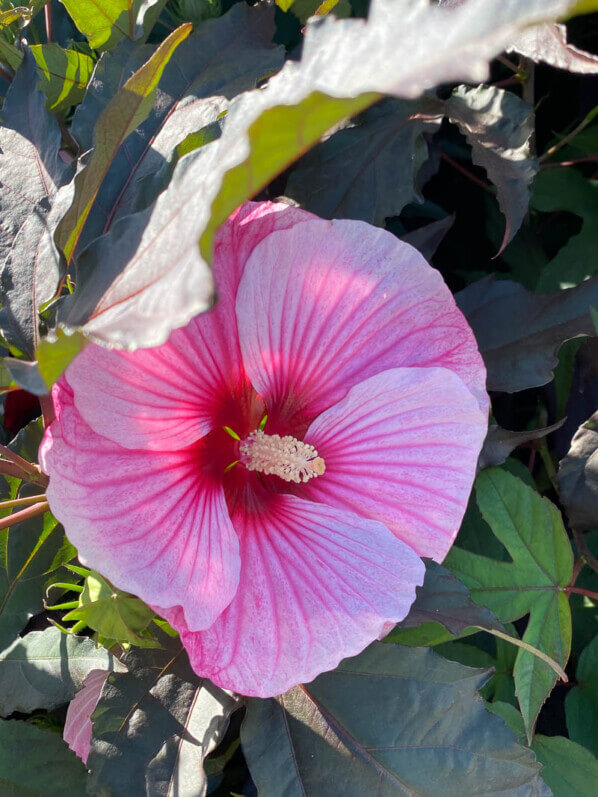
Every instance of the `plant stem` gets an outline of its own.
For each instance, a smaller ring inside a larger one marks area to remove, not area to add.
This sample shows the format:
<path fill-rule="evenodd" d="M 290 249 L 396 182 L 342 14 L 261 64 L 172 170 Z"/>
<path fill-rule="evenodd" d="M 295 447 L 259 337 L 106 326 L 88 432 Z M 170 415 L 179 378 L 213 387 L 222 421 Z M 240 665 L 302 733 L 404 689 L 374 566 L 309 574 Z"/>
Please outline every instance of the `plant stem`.
<path fill-rule="evenodd" d="M 459 171 L 471 181 L 488 192 L 493 193 L 492 188 L 482 180 L 470 172 L 458 162 L 444 152 L 441 152 L 441 158 Z"/>
<path fill-rule="evenodd" d="M 6 510 L 30 505 L 47 499 L 44 493 L 32 496 L 0 502 L 0 510 Z"/>
<path fill-rule="evenodd" d="M 0 519 L 0 530 L 10 527 L 18 523 L 43 514 L 49 509 L 49 505 L 45 500 L 21 511 L 12 514 L 4 518 Z"/>
<path fill-rule="evenodd" d="M 514 73 L 518 73 L 519 69 L 516 65 L 503 55 L 497 56 L 497 60 L 502 64 L 513 71 Z"/>
<path fill-rule="evenodd" d="M 542 163 L 542 168 L 546 169 L 564 167 L 571 166 L 583 163 L 595 162 L 598 161 L 598 155 L 590 155 L 586 156 L 565 161 L 546 163 Z"/>
<path fill-rule="evenodd" d="M 572 130 L 544 153 L 539 159 L 540 163 L 542 163 L 553 155 L 568 143 L 592 122 L 595 116 L 592 112 L 583 119 L 581 123 Z"/>
<path fill-rule="evenodd" d="M 47 42 L 50 43 L 53 41 L 53 21 L 52 12 L 51 1 L 45 4 L 44 11 L 46 32 L 47 38 Z"/>
<path fill-rule="evenodd" d="M 53 401 L 51 395 L 47 395 L 45 396 L 40 396 L 39 401 L 42 412 L 44 423 L 44 427 L 48 428 L 55 419 L 55 414 Z"/>
<path fill-rule="evenodd" d="M 598 601 L 598 593 L 584 588 L 576 587 L 572 586 L 568 586 L 563 590 L 569 593 L 573 593 L 582 595 L 588 597 L 594 601 Z"/>
<path fill-rule="evenodd" d="M 36 471 L 33 465 L 22 457 L 14 452 L 6 446 L 0 444 L 0 455 L 17 466 L 22 470 L 28 473 Z"/>

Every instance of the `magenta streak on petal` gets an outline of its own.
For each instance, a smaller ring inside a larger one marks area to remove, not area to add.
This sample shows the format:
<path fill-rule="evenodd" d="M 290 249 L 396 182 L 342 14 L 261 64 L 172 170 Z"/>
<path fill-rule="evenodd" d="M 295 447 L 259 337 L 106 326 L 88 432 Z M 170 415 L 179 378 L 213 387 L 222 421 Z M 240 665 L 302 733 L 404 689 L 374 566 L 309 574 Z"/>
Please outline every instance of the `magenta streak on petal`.
<path fill-rule="evenodd" d="M 486 416 L 479 408 L 477 402 L 458 376 L 443 368 L 401 368 L 385 371 L 355 386 L 342 401 L 319 416 L 306 433 L 306 441 L 316 447 L 326 463 L 325 475 L 297 489 L 298 493 L 311 499 L 358 512 L 381 521 L 420 555 L 442 561 L 453 541 L 462 520 L 487 426 Z"/>

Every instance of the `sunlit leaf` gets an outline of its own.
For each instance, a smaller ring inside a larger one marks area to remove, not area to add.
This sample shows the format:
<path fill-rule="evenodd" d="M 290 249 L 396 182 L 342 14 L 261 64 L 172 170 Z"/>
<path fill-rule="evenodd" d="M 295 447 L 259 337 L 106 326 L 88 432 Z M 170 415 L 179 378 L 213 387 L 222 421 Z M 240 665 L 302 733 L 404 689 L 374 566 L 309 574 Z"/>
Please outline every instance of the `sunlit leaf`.
<path fill-rule="evenodd" d="M 453 547 L 445 563 L 469 588 L 474 600 L 491 609 L 501 621 L 508 622 L 529 614 L 529 620 L 522 640 L 539 649 L 562 666 L 567 663 L 571 642 L 571 613 L 564 589 L 572 578 L 573 556 L 559 511 L 553 504 L 515 477 L 501 469 L 492 468 L 481 472 L 476 482 L 476 496 L 482 515 L 511 556 L 512 562 L 499 561 Z M 538 713 L 558 677 L 548 664 L 526 650 L 519 650 L 514 670 L 516 690 L 525 723 L 527 735 L 531 738 Z"/>
<path fill-rule="evenodd" d="M 138 598 L 115 588 L 98 573 L 92 572 L 85 580 L 83 592 L 79 595 L 79 606 L 63 616 L 63 623 L 82 621 L 85 625 L 99 633 L 101 637 L 121 643 L 130 643 L 141 646 L 153 647 L 158 645 L 148 633 L 144 634 L 156 614 Z"/>
<path fill-rule="evenodd" d="M 573 72 L 585 74 L 593 74 L 598 73 L 598 56 L 580 49 L 568 43 L 566 26 L 561 24 L 546 24 L 531 28 L 520 35 L 510 49 L 536 62 L 541 61 L 555 67 Z"/>
<path fill-rule="evenodd" d="M 88 269 L 100 261 L 111 269 L 81 299 L 76 311 L 62 319 L 67 326 L 85 326 L 85 333 L 97 340 L 131 348 L 162 343 L 171 331 L 208 307 L 213 295 L 205 260 L 210 258 L 215 231 L 242 201 L 252 196 L 314 144 L 328 130 L 374 103 L 383 93 L 414 98 L 440 82 L 483 79 L 488 74 L 488 61 L 512 40 L 518 30 L 562 14 L 572 5 L 564 0 L 484 0 L 452 10 L 401 0 L 376 0 L 366 23 L 361 20 L 336 20 L 329 15 L 308 26 L 301 63 L 289 62 L 262 90 L 241 95 L 230 106 L 220 139 L 181 160 L 169 187 L 147 213 L 116 223 L 107 242 L 103 242 L 86 258 Z M 201 256 L 195 245 L 199 238 L 202 243 Z"/>
<path fill-rule="evenodd" d="M 32 45 L 31 51 L 36 61 L 40 78 L 40 89 L 46 94 L 48 107 L 52 110 L 60 110 L 79 103 L 83 97 L 95 65 L 94 60 L 88 55 L 75 49 L 64 49 L 55 43 Z"/>
<path fill-rule="evenodd" d="M 501 250 L 513 239 L 528 210 L 531 183 L 539 168 L 537 160 L 531 156 L 530 139 L 534 129 L 534 111 L 515 94 L 493 86 L 480 86 L 475 88 L 460 86 L 454 92 L 446 104 L 449 119 L 458 126 L 472 148 L 472 161 L 486 170 L 488 177 L 497 189 L 497 199 L 506 219 L 506 227 Z"/>
<path fill-rule="evenodd" d="M 61 0 L 77 27 L 88 39 L 92 48 L 101 50 L 110 48 L 123 38 L 133 39 L 142 37 L 149 32 L 166 0 L 96 0 Z"/>
<path fill-rule="evenodd" d="M 34 60 L 28 51 L 5 99 L 3 111 L 3 124 L 0 128 L 0 211 L 2 215 L 2 226 L 0 230 L 0 262 L 4 263 L 2 271 L 3 306 L 0 315 L 0 327 L 5 338 L 22 352 L 32 355 L 39 332 L 38 308 L 52 296 L 58 284 L 59 271 L 51 237 L 44 234 L 47 228 L 48 213 L 57 190 L 70 174 L 69 168 L 60 158 L 61 133 L 55 118 L 47 111 L 43 94 L 37 88 L 38 76 Z"/>
<path fill-rule="evenodd" d="M 90 638 L 65 635 L 53 626 L 42 631 L 33 631 L 18 639 L 4 651 L 0 652 L 0 714 L 5 717 L 15 711 L 29 713 L 37 709 L 51 709 L 71 700 L 81 687 L 86 676 L 93 669 L 110 670 L 120 666 L 117 660 L 104 649 L 97 646 Z"/>
<path fill-rule="evenodd" d="M 154 105 L 156 89 L 164 69 L 175 49 L 191 33 L 191 26 L 187 24 L 177 29 L 165 39 L 148 61 L 130 77 L 102 112 L 95 127 L 93 152 L 89 161 L 75 179 L 75 193 L 72 205 L 63 218 L 56 231 L 56 241 L 69 261 L 72 256 L 92 206 L 116 154 L 123 142 L 150 114 Z"/>
<path fill-rule="evenodd" d="M 277 70 L 282 65 L 282 50 L 271 43 L 274 28 L 272 10 L 263 6 L 253 8 L 238 3 L 222 18 L 208 21 L 175 50 L 165 68 L 159 83 L 159 99 L 148 118 L 128 136 L 116 152 L 100 188 L 78 244 L 79 252 L 96 237 L 109 229 L 115 220 L 154 202 L 157 193 L 144 202 L 139 202 L 139 194 L 147 191 L 147 180 L 162 168 L 177 146 L 189 136 L 216 121 L 236 94 L 255 87 L 261 77 Z M 85 99 L 73 118 L 72 133 L 85 153 L 93 147 L 93 130 L 101 113 L 124 82 L 150 57 L 151 48 L 122 46 L 102 56 Z"/>
<path fill-rule="evenodd" d="M 179 639 L 169 641 L 168 649 L 157 651 L 136 651 L 125 659 L 129 672 L 112 674 L 106 683 L 94 714 L 92 749 L 88 762 L 92 775 L 94 793 L 139 794 L 166 794 L 175 783 L 177 797 L 200 797 L 205 794 L 207 780 L 203 770 L 203 759 L 214 749 L 226 730 L 231 713 L 237 705 L 238 700 L 193 673 Z"/>

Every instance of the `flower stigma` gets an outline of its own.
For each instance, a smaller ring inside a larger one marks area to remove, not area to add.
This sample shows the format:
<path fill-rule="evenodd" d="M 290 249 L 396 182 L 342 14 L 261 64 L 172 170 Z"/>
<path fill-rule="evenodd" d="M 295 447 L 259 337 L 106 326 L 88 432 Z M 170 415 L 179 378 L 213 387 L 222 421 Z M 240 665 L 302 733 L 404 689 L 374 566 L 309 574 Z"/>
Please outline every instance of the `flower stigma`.
<path fill-rule="evenodd" d="M 325 463 L 314 447 L 289 435 L 282 437 L 277 434 L 269 435 L 258 429 L 241 441 L 239 446 L 240 460 L 249 471 L 257 471 L 266 475 L 275 475 L 287 482 L 307 482 L 312 478 L 324 474 L 326 468 Z"/>

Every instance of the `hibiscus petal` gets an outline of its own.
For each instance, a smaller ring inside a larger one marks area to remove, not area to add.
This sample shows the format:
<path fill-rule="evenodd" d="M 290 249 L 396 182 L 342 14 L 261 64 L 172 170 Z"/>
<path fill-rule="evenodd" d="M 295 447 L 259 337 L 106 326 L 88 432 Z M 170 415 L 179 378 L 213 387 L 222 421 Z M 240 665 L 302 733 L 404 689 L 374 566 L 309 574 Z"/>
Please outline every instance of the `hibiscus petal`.
<path fill-rule="evenodd" d="M 326 464 L 326 473 L 301 487 L 301 494 L 313 500 L 355 511 L 382 522 L 421 556 L 443 561 L 460 527 L 474 479 L 477 461 L 487 428 L 487 419 L 468 389 L 453 372 L 440 368 L 400 368 L 385 371 L 353 387 L 342 401 L 319 416 L 306 433 L 305 441 L 314 446 Z"/>
<path fill-rule="evenodd" d="M 103 574 L 119 588 L 134 593 L 149 604 L 164 607 L 181 606 L 188 626 L 196 630 L 208 627 L 231 600 L 236 590 L 240 566 L 238 540 L 229 516 L 222 487 L 201 465 L 202 452 L 198 447 L 166 453 L 125 449 L 93 432 L 76 410 L 68 386 L 58 384 L 55 400 L 59 413 L 40 446 L 40 463 L 50 479 L 47 495 L 52 512 L 63 524 L 68 537 L 77 548 L 82 562 Z"/>
<path fill-rule="evenodd" d="M 94 431 L 128 448 L 145 448 L 156 450 L 185 448 L 220 425 L 236 426 L 239 418 L 252 412 L 238 412 L 253 401 L 253 389 L 245 374 L 238 342 L 235 303 L 237 288 L 247 259 L 257 244 L 275 230 L 285 229 L 313 217 L 303 211 L 283 204 L 247 202 L 222 227 L 215 242 L 214 273 L 218 290 L 218 302 L 212 310 L 193 319 L 186 327 L 174 331 L 166 343 L 158 347 L 131 352 L 111 350 L 94 344 L 88 346 L 67 370 L 67 379 L 74 391 L 77 409 Z M 255 410 L 258 423 L 263 411 L 262 403 Z"/>
<path fill-rule="evenodd" d="M 396 622 L 405 617 L 415 597 L 415 587 L 423 582 L 424 566 L 415 553 L 379 523 L 336 508 L 310 502 L 291 495 L 270 493 L 261 496 L 251 508 L 236 513 L 233 520 L 240 537 L 242 564 L 239 588 L 231 604 L 208 630 L 193 634 L 173 617 L 195 670 L 222 687 L 248 695 L 267 696 L 281 693 L 298 683 L 310 681 L 320 673 L 334 668 L 341 659 L 358 653 L 379 635 L 388 621 Z"/>
<path fill-rule="evenodd" d="M 63 738 L 69 748 L 86 764 L 91 748 L 91 742 L 93 725 L 91 717 L 96 707 L 109 672 L 104 670 L 91 670 L 85 679 L 83 686 L 69 704 L 67 711 L 63 734 Z"/>
<path fill-rule="evenodd" d="M 247 373 L 258 393 L 263 397 L 273 419 L 278 413 L 286 423 L 291 415 L 307 421 L 342 398 L 351 386 L 386 369 L 401 366 L 442 366 L 458 374 L 486 411 L 485 369 L 472 332 L 439 273 L 428 265 L 419 252 L 387 232 L 358 221 L 327 221 L 316 219 L 269 235 L 255 248 L 249 258 L 238 289 L 236 305 L 242 353 Z"/>

